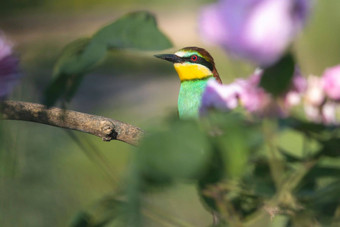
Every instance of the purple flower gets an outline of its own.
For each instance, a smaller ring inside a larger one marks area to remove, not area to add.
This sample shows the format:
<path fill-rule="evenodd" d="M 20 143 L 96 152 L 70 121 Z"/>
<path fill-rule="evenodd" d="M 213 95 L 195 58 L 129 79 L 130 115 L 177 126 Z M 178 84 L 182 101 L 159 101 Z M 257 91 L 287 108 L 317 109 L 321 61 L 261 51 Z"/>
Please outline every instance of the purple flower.
<path fill-rule="evenodd" d="M 264 89 L 258 86 L 262 75 L 262 70 L 256 70 L 253 75 L 250 76 L 247 80 L 241 79 L 236 80 L 235 83 L 239 85 L 242 89 L 240 93 L 239 94 L 240 101 L 242 106 L 248 111 L 253 113 L 257 113 L 262 115 L 261 113 L 271 101 L 271 96 L 267 93 L 266 93 Z"/>
<path fill-rule="evenodd" d="M 206 114 L 209 109 L 230 110 L 239 106 L 243 107 L 246 111 L 256 116 L 263 117 L 287 117 L 291 112 L 291 108 L 299 104 L 303 101 L 305 113 L 307 118 L 315 122 L 326 124 L 338 124 L 337 114 L 340 110 L 340 100 L 331 95 L 326 96 L 328 83 L 334 86 L 338 82 L 336 74 L 340 68 L 333 67 L 332 70 L 325 70 L 333 76 L 328 76 L 328 74 L 322 78 L 315 76 L 309 76 L 307 80 L 303 77 L 298 69 L 296 69 L 290 88 L 287 92 L 278 97 L 274 98 L 262 88 L 259 85 L 263 70 L 256 70 L 254 74 L 247 79 L 236 79 L 233 83 L 226 85 L 222 85 L 213 80 L 209 80 L 206 88 L 203 94 L 200 111 L 201 115 Z"/>
<path fill-rule="evenodd" d="M 248 79 L 236 79 L 233 83 L 226 85 L 222 85 L 218 83 L 214 80 L 209 80 L 206 88 L 203 94 L 201 104 L 200 110 L 200 114 L 202 115 L 206 114 L 209 109 L 215 109 L 227 111 L 236 108 L 239 104 L 245 108 L 248 112 L 253 113 L 260 116 L 277 115 L 279 111 L 277 106 L 272 100 L 270 95 L 267 93 L 260 87 L 258 85 L 261 78 L 262 72 L 261 70 L 256 70 L 254 74 Z"/>
<path fill-rule="evenodd" d="M 202 97 L 200 109 L 200 114 L 203 115 L 207 113 L 209 109 L 215 109 L 224 110 L 228 111 L 228 110 L 236 108 L 238 104 L 238 95 L 241 91 L 241 87 L 236 84 L 224 85 L 219 84 L 215 79 L 210 79 L 208 82 Z"/>
<path fill-rule="evenodd" d="M 9 55 L 11 55 L 12 51 L 12 45 L 5 39 L 1 33 L 1 30 L 0 33 L 0 60 Z"/>
<path fill-rule="evenodd" d="M 326 69 L 324 73 L 323 74 L 321 81 L 322 85 L 322 87 L 326 95 L 331 99 L 338 101 L 340 101 L 340 65 Z"/>
<path fill-rule="evenodd" d="M 200 19 L 200 26 L 203 37 L 207 40 L 213 42 L 222 46 L 231 54 L 237 57 L 244 58 L 256 63 L 261 66 L 267 66 L 272 64 L 277 61 L 290 44 L 294 37 L 302 28 L 307 18 L 311 4 L 311 0 L 242 0 L 238 1 L 234 0 L 221 0 L 217 3 L 206 7 L 202 12 Z"/>
<path fill-rule="evenodd" d="M 19 79 L 21 75 L 18 68 L 19 62 L 18 58 L 15 57 L 12 53 L 12 46 L 4 37 L 0 32 L 0 99 L 4 99 L 11 91 Z"/>
<path fill-rule="evenodd" d="M 292 81 L 292 85 L 291 90 L 296 91 L 296 92 L 301 93 L 305 92 L 305 91 L 307 87 L 307 80 L 302 75 L 298 67 L 297 69 L 296 67 Z"/>
<path fill-rule="evenodd" d="M 201 114 L 205 114 L 208 109 L 212 108 L 222 110 L 230 110 L 235 108 L 239 105 L 245 108 L 248 112 L 262 117 L 265 116 L 278 116 L 283 117 L 288 115 L 291 107 L 299 104 L 304 91 L 306 90 L 306 81 L 297 69 L 293 78 L 292 84 L 288 92 L 275 99 L 261 87 L 259 85 L 263 71 L 258 69 L 247 79 L 237 79 L 232 83 L 228 85 L 220 85 L 214 80 L 210 80 L 203 94 L 200 111 Z"/>

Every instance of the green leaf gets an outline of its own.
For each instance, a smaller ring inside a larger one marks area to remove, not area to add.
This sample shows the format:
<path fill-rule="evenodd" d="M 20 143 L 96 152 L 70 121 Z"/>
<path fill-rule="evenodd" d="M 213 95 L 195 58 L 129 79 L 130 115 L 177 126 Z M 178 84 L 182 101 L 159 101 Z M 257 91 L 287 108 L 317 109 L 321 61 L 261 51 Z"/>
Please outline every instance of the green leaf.
<path fill-rule="evenodd" d="M 172 47 L 170 40 L 158 29 L 155 17 L 151 13 L 147 12 L 135 12 L 126 15 L 111 24 L 108 25 L 101 29 L 93 36 L 93 40 L 98 43 L 100 43 L 111 49 L 115 49 L 130 48 L 142 50 L 160 50 L 170 48 Z"/>
<path fill-rule="evenodd" d="M 49 107 L 55 104 L 58 99 L 69 102 L 74 95 L 84 76 L 87 73 L 99 63 L 105 56 L 108 50 L 113 49 L 124 49 L 129 48 L 141 50 L 159 50 L 173 47 L 168 38 L 158 29 L 155 17 L 151 14 L 147 12 L 136 12 L 125 15 L 111 24 L 104 27 L 94 34 L 92 38 L 81 38 L 76 40 L 65 46 L 60 56 L 57 60 L 54 68 L 52 81 L 45 91 L 44 100 L 44 104 Z"/>
<path fill-rule="evenodd" d="M 319 123 L 312 122 L 299 119 L 293 117 L 289 117 L 291 118 L 280 119 L 280 123 L 279 121 L 281 127 L 288 127 L 292 128 L 296 130 L 304 133 L 310 135 L 314 133 L 317 134 L 321 132 L 327 131 L 328 132 L 333 132 L 337 129 L 339 129 L 339 127 L 338 126 L 326 125 Z"/>
<path fill-rule="evenodd" d="M 174 123 L 169 130 L 152 134 L 145 138 L 142 142 L 138 152 L 138 160 L 144 176 L 148 178 L 152 178 L 156 181 L 162 181 L 167 178 L 196 179 L 200 177 L 205 171 L 211 155 L 211 152 L 208 139 L 195 122 L 189 121 L 179 121 L 181 122 Z"/>
<path fill-rule="evenodd" d="M 334 179 L 339 179 L 340 177 L 340 168 L 335 167 L 331 167 L 316 165 L 306 174 L 300 182 L 298 188 L 297 186 L 298 190 L 296 192 L 297 196 L 301 196 L 302 198 L 305 196 L 309 196 L 316 192 L 315 191 L 318 185 L 317 182 L 320 182 L 320 178 L 327 179 L 325 180 Z"/>
<path fill-rule="evenodd" d="M 107 224 L 121 217 L 123 213 L 123 208 L 126 203 L 113 197 L 107 197 L 90 206 L 86 211 L 82 211 L 78 213 L 72 222 L 70 226 L 73 227 L 102 227 L 107 226 Z"/>
<path fill-rule="evenodd" d="M 212 134 L 217 134 L 214 139 L 217 145 L 217 148 L 221 154 L 224 163 L 226 176 L 233 178 L 237 178 L 245 173 L 245 168 L 250 157 L 249 153 L 255 153 L 255 151 L 262 143 L 262 136 L 255 130 L 256 126 L 245 121 L 245 119 L 240 115 L 228 113 L 227 114 L 210 112 L 209 116 L 208 121 L 210 125 L 210 129 L 209 129 Z"/>
<path fill-rule="evenodd" d="M 271 66 L 265 69 L 261 78 L 260 85 L 262 87 L 268 92 L 272 94 L 274 96 L 278 96 L 282 94 L 288 90 L 291 85 L 291 81 L 293 77 L 294 73 L 295 64 L 293 56 L 290 54 L 286 54 L 288 55 L 283 56 L 278 62 Z"/>
<path fill-rule="evenodd" d="M 298 157 L 294 155 L 282 148 L 278 147 L 278 150 L 283 157 L 284 157 L 287 162 L 301 162 L 305 161 L 303 159 Z"/>
<path fill-rule="evenodd" d="M 310 170 L 306 176 L 307 179 L 308 177 L 312 179 L 323 177 L 329 177 L 340 178 L 340 168 L 332 167 L 315 166 Z"/>
<path fill-rule="evenodd" d="M 94 67 L 99 61 L 103 59 L 106 54 L 106 50 L 105 47 L 94 42 L 89 38 L 81 38 L 72 42 L 65 47 L 62 52 L 55 65 L 53 73 L 53 79 L 45 91 L 45 97 L 44 104 L 49 107 L 53 105 L 60 97 L 66 101 L 70 101 L 76 91 L 82 80 L 84 74 Z"/>
<path fill-rule="evenodd" d="M 314 210 L 316 215 L 320 218 L 324 218 L 328 216 L 330 219 L 334 214 L 335 210 L 339 204 L 340 198 L 340 192 L 339 194 L 340 186 L 340 181 L 334 181 L 325 186 L 324 186 L 317 190 L 305 195 L 300 197 L 299 199 L 303 202 L 303 205 L 305 205 L 306 209 L 313 210 Z"/>
<path fill-rule="evenodd" d="M 219 144 L 222 151 L 222 156 L 225 166 L 226 176 L 234 178 L 240 177 L 244 173 L 244 169 L 248 161 L 248 155 L 249 149 L 247 143 L 247 138 L 245 138 L 244 130 L 242 130 L 241 125 L 234 125 L 230 124 L 230 131 L 233 133 L 226 133 L 221 137 L 219 139 Z"/>
<path fill-rule="evenodd" d="M 245 177 L 243 181 L 247 188 L 248 189 L 252 191 L 258 196 L 269 198 L 273 196 L 275 194 L 276 190 L 275 183 L 271 175 L 270 165 L 269 162 L 271 160 L 262 159 L 264 158 L 260 158 L 256 160 L 254 160 L 252 165 L 254 169 L 250 175 Z"/>
<path fill-rule="evenodd" d="M 323 146 L 320 152 L 320 153 L 330 157 L 340 157 L 340 138 L 332 138 L 328 140 L 326 140 L 321 142 L 322 146 Z"/>
<path fill-rule="evenodd" d="M 81 38 L 76 40 L 65 46 L 63 50 L 54 67 L 53 76 L 54 78 L 62 74 L 75 75 L 82 74 L 86 72 L 91 69 L 94 65 L 104 57 L 106 53 L 106 48 L 103 46 L 95 42 L 89 38 Z"/>

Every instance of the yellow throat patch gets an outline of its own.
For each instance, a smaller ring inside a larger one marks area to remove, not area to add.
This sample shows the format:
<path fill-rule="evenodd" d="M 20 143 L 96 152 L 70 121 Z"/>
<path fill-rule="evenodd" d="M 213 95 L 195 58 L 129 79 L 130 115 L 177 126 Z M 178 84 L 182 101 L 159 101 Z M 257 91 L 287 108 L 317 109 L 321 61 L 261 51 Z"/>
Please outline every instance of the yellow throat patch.
<path fill-rule="evenodd" d="M 181 81 L 192 80 L 202 79 L 208 77 L 212 76 L 214 74 L 208 68 L 204 66 L 199 64 L 183 63 L 176 63 L 174 64 L 175 70 L 176 70 Z"/>

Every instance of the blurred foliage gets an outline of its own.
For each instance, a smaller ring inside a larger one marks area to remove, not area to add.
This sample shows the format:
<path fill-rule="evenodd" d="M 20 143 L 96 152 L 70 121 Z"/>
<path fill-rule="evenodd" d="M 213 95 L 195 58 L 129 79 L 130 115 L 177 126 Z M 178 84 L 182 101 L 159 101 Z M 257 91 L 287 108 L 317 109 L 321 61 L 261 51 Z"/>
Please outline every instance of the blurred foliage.
<path fill-rule="evenodd" d="M 271 119 L 260 121 L 232 113 L 212 113 L 207 117 L 198 122 L 188 120 L 184 121 L 175 120 L 168 122 L 168 128 L 150 134 L 143 141 L 138 149 L 127 187 L 127 214 L 132 226 L 144 226 L 142 212 L 144 205 L 143 196 L 157 189 L 162 190 L 180 182 L 195 183 L 204 204 L 210 210 L 216 212 L 222 226 L 260 226 L 260 223 L 267 223 L 278 215 L 286 216 L 286 226 L 316 225 L 327 226 L 339 224 L 338 213 L 340 202 L 339 188 L 340 184 L 339 178 L 340 168 L 321 165 L 322 161 L 327 157 L 340 158 L 339 137 L 333 134 L 340 132 L 339 128 L 333 127 L 330 131 L 329 127 L 294 119 L 275 120 Z M 307 140 L 314 140 L 321 145 L 316 152 L 310 152 L 307 147 L 303 147 L 305 154 L 301 157 L 291 155 L 296 151 L 286 151 L 277 144 L 276 136 L 286 130 L 298 132 Z M 319 137 L 311 137 L 309 131 L 318 126 L 319 130 L 332 134 L 331 139 L 325 140 Z M 306 218 L 309 222 L 300 222 Z"/>
<path fill-rule="evenodd" d="M 81 38 L 74 41 L 67 45 L 63 50 L 54 67 L 53 76 L 53 80 L 45 91 L 44 104 L 49 107 L 55 104 L 58 99 L 61 99 L 65 102 L 70 102 L 82 80 L 84 75 L 98 63 L 105 55 L 108 50 L 124 49 L 147 50 L 160 50 L 172 47 L 171 41 L 157 28 L 156 20 L 153 15 L 147 12 L 135 12 L 124 16 L 112 23 L 102 28 L 94 34 L 92 38 Z"/>
<path fill-rule="evenodd" d="M 273 65 L 265 69 L 261 78 L 260 85 L 262 87 L 268 92 L 272 94 L 272 95 L 276 97 L 282 94 L 288 90 L 290 85 L 292 84 L 291 81 L 293 77 L 294 73 L 295 66 L 295 62 L 293 56 L 289 53 L 285 55 Z"/>
<path fill-rule="evenodd" d="M 114 202 L 107 208 L 102 207 L 95 212 L 82 213 L 77 218 L 74 226 L 101 226 L 101 223 L 110 223 L 119 220 L 119 226 L 146 226 L 147 216 L 145 210 L 149 205 L 145 198 L 150 194 L 169 189 L 180 183 L 195 184 L 199 195 L 204 206 L 218 217 L 219 226 L 268 226 L 279 216 L 283 217 L 282 226 L 337 226 L 339 222 L 338 212 L 340 204 L 340 196 L 338 192 L 340 188 L 340 167 L 322 164 L 329 157 L 339 159 L 340 155 L 339 136 L 340 128 L 325 126 L 292 118 L 278 120 L 274 119 L 267 119 L 263 120 L 250 118 L 241 114 L 212 112 L 207 116 L 199 121 L 171 119 L 167 121 L 167 127 L 150 133 L 142 142 L 138 148 L 126 184 L 119 195 L 115 197 L 120 203 Z M 297 151 L 287 151 L 277 143 L 277 136 L 286 131 L 290 131 L 300 134 L 304 141 L 302 156 L 296 156 Z M 319 144 L 317 151 L 310 151 L 308 143 L 312 140 Z M 192 225 L 176 219 L 177 226 L 190 226 Z M 310 132 L 318 130 L 323 136 Z M 107 204 L 109 200 L 104 200 L 101 204 Z M 98 220 L 93 224 L 88 220 Z M 78 225 L 84 222 L 88 224 Z"/>

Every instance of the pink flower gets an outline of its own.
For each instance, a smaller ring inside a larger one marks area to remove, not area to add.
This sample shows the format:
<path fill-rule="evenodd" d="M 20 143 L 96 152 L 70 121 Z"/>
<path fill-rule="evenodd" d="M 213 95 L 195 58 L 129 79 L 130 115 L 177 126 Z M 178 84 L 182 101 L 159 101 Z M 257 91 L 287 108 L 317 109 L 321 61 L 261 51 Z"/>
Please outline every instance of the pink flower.
<path fill-rule="evenodd" d="M 336 111 L 337 107 L 336 103 L 332 102 L 327 102 L 320 106 L 305 105 L 304 108 L 306 116 L 308 119 L 314 122 L 328 124 L 336 124 L 337 122 L 336 115 Z"/>
<path fill-rule="evenodd" d="M 292 80 L 292 84 L 287 92 L 278 97 L 274 98 L 262 88 L 259 85 L 262 75 L 262 70 L 256 70 L 254 74 L 247 79 L 236 79 L 233 83 L 226 85 L 219 84 L 214 80 L 210 80 L 203 95 L 200 111 L 201 114 L 205 114 L 208 109 L 212 108 L 222 110 L 230 110 L 236 108 L 239 104 L 248 112 L 256 116 L 263 117 L 287 117 L 290 113 L 292 107 L 299 104 L 303 101 L 306 117 L 312 121 L 325 124 L 338 124 L 336 116 L 340 108 L 340 100 L 328 99 L 326 97 L 325 80 L 329 78 L 320 78 L 316 76 L 309 76 L 307 80 L 302 76 L 298 69 L 296 70 Z"/>
<path fill-rule="evenodd" d="M 243 79 L 236 79 L 233 83 L 226 85 L 222 85 L 218 83 L 214 80 L 209 80 L 206 88 L 203 94 L 202 98 L 200 111 L 201 115 L 205 114 L 208 109 L 229 110 L 236 108 L 239 104 L 244 107 L 247 111 L 261 115 L 268 110 L 266 108 L 271 101 L 270 95 L 265 92 L 261 87 L 257 87 L 261 78 L 262 70 L 256 70 L 254 74 L 247 80 Z"/>
<path fill-rule="evenodd" d="M 238 95 L 240 92 L 241 86 L 240 88 L 237 84 L 223 85 L 219 84 L 215 79 L 210 79 L 208 82 L 202 97 L 200 109 L 200 114 L 202 115 L 206 114 L 209 109 L 216 109 L 228 111 L 228 110 L 236 108 L 238 104 Z"/>
<path fill-rule="evenodd" d="M 338 101 L 340 101 L 340 65 L 326 69 L 324 73 L 323 74 L 321 81 L 323 90 L 329 98 Z"/>
<path fill-rule="evenodd" d="M 287 115 L 292 106 L 299 104 L 302 94 L 306 88 L 306 80 L 301 76 L 300 72 L 296 70 L 290 90 L 279 98 L 275 99 L 261 87 L 259 85 L 263 71 L 258 69 L 247 79 L 237 79 L 232 83 L 228 85 L 220 85 L 214 80 L 210 80 L 203 94 L 200 112 L 202 114 L 206 113 L 206 110 L 211 108 L 223 110 L 230 110 L 236 108 L 238 104 L 243 107 L 249 112 L 258 116 L 278 116 L 283 117 Z M 285 105 L 281 105 L 283 100 Z"/>
<path fill-rule="evenodd" d="M 322 107 L 322 121 L 327 124 L 335 124 L 337 123 L 336 116 L 336 109 L 337 105 L 336 104 L 331 102 L 326 102 Z"/>
<path fill-rule="evenodd" d="M 240 102 L 243 107 L 249 112 L 261 117 L 271 117 L 276 116 L 283 117 L 288 113 L 284 111 L 280 105 L 280 103 L 276 100 L 268 93 L 261 87 L 259 85 L 262 75 L 263 71 L 258 69 L 246 80 L 237 80 L 236 82 L 243 84 L 243 91 L 240 95 Z"/>
<path fill-rule="evenodd" d="M 291 90 L 296 91 L 296 92 L 301 93 L 305 92 L 305 91 L 307 87 L 307 81 L 305 77 L 303 77 L 299 69 L 297 68 L 296 67 L 292 81 L 292 85 Z"/>
<path fill-rule="evenodd" d="M 307 82 L 305 78 L 301 75 L 300 71 L 297 67 L 295 70 L 295 72 L 292 80 L 292 84 L 289 90 L 284 96 L 284 100 L 285 108 L 289 108 L 288 109 L 299 104 L 300 104 L 303 94 L 306 90 L 307 86 Z"/>
<path fill-rule="evenodd" d="M 308 15 L 311 4 L 310 0 L 242 0 L 238 1 L 234 0 L 221 0 L 217 3 L 206 7 L 202 12 L 200 19 L 200 27 L 203 37 L 207 40 L 223 46 L 231 55 L 247 59 L 261 66 L 267 66 L 272 64 L 278 60 L 285 51 L 295 36 L 302 28 Z"/>
<path fill-rule="evenodd" d="M 307 118 L 315 122 L 327 124 L 337 124 L 336 113 L 337 107 L 340 105 L 335 102 L 326 99 L 326 97 L 323 78 L 321 78 L 312 75 L 308 77 L 307 84 L 307 89 L 304 96 L 304 107 L 305 113 Z"/>
<path fill-rule="evenodd" d="M 305 98 L 305 103 L 306 105 L 317 106 L 321 106 L 325 99 L 325 96 L 324 91 L 322 87 L 322 82 L 320 78 L 316 76 L 312 75 L 308 77 L 307 84 L 307 91 L 306 89 L 304 100 Z"/>
<path fill-rule="evenodd" d="M 241 79 L 236 80 L 235 83 L 239 85 L 242 89 L 240 93 L 239 94 L 241 104 L 244 108 L 250 112 L 254 112 L 258 113 L 262 111 L 269 103 L 271 98 L 269 94 L 265 92 L 266 91 L 262 88 L 258 86 L 262 75 L 262 70 L 256 70 L 253 75 L 250 76 L 247 80 Z"/>
<path fill-rule="evenodd" d="M 18 69 L 19 61 L 12 53 L 12 45 L 5 39 L 3 35 L 0 34 L 0 99 L 2 99 L 6 97 L 11 91 L 21 76 Z"/>

